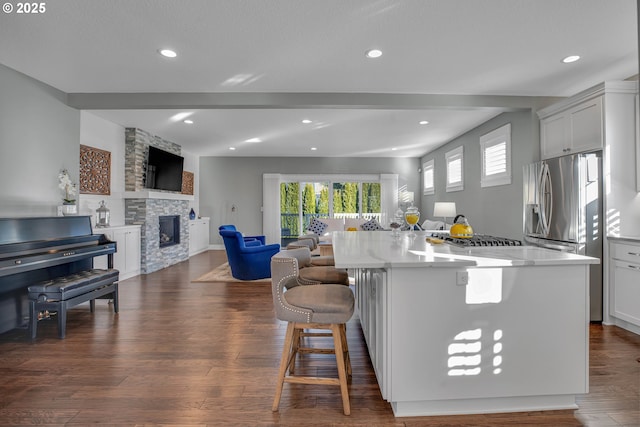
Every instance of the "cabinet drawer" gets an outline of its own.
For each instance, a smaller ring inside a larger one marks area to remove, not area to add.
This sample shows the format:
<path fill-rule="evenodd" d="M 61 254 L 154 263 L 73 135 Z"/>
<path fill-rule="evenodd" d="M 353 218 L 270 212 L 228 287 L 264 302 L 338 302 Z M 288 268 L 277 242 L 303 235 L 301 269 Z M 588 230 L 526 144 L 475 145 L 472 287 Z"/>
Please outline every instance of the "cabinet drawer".
<path fill-rule="evenodd" d="M 612 252 L 611 257 L 617 260 L 625 261 L 633 263 L 640 265 L 640 246 L 628 244 L 620 243 L 616 243 L 611 245 Z"/>
<path fill-rule="evenodd" d="M 640 264 L 632 264 L 628 262 L 619 261 L 615 261 L 613 267 L 614 292 L 611 304 L 611 314 L 616 317 L 631 323 L 640 327 Z"/>

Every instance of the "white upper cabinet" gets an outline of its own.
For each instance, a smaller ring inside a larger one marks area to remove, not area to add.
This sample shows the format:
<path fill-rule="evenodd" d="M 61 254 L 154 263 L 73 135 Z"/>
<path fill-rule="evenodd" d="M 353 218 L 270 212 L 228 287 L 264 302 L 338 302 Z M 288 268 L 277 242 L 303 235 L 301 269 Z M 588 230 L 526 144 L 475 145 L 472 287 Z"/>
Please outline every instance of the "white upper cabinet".
<path fill-rule="evenodd" d="M 603 148 L 603 125 L 604 121 L 602 108 L 603 96 L 600 96 L 583 103 L 569 110 L 570 120 L 570 134 L 571 150 L 575 152 L 581 152 Z"/>
<path fill-rule="evenodd" d="M 540 119 L 541 158 L 546 159 L 576 153 L 600 149 L 603 147 L 603 95 L 586 98 L 579 98 L 573 102 L 565 103 L 559 106 L 553 106 L 538 112 Z"/>
<path fill-rule="evenodd" d="M 560 156 L 566 154 L 567 144 L 568 146 L 568 135 L 567 116 L 564 114 L 558 114 L 540 121 L 541 157 L 544 159 Z"/>

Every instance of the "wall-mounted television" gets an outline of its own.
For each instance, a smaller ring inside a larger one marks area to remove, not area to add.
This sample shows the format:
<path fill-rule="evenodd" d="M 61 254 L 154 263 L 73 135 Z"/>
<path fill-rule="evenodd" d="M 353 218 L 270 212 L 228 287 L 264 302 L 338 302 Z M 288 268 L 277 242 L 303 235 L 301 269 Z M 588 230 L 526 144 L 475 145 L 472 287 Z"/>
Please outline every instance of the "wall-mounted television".
<path fill-rule="evenodd" d="M 182 178 L 184 158 L 180 156 L 157 148 L 149 145 L 149 148 L 145 186 L 146 188 L 182 192 Z"/>

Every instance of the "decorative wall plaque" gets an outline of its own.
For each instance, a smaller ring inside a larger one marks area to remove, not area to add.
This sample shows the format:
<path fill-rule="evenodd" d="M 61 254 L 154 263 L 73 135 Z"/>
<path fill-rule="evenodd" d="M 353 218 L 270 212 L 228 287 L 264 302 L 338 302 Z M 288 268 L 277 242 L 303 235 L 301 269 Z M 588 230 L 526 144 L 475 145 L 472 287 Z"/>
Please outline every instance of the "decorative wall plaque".
<path fill-rule="evenodd" d="M 183 171 L 182 180 L 182 194 L 193 195 L 194 193 L 194 174 L 193 172 Z"/>
<path fill-rule="evenodd" d="M 110 181 L 111 159 L 111 152 L 98 149 L 80 144 L 79 189 L 81 194 L 110 195 Z"/>

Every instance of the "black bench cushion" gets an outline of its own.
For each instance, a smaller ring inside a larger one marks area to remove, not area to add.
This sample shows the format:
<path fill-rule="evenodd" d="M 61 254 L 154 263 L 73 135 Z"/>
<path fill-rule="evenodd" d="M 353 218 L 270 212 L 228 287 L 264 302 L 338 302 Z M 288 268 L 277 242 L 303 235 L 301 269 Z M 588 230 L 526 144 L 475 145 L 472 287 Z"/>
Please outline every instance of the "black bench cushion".
<path fill-rule="evenodd" d="M 34 300 L 57 301 L 66 300 L 74 297 L 113 283 L 119 281 L 119 271 L 115 269 L 93 269 L 54 279 L 41 282 L 28 287 L 29 298 Z"/>

